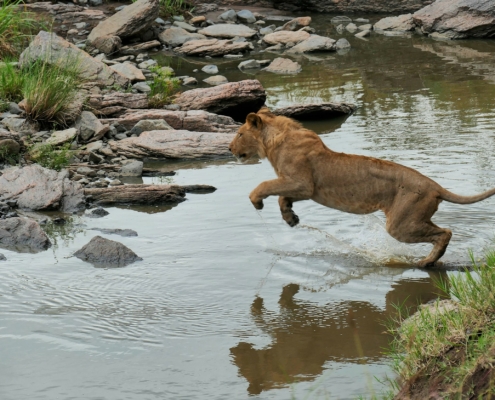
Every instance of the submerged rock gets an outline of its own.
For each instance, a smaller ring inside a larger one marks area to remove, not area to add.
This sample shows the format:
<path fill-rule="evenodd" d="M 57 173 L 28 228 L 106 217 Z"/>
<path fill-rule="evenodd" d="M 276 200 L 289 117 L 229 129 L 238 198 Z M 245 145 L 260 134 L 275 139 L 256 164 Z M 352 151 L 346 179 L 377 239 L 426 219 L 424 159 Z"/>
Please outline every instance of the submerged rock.
<path fill-rule="evenodd" d="M 273 110 L 271 112 L 276 115 L 284 116 L 300 120 L 328 119 L 350 114 L 355 111 L 356 107 L 355 105 L 347 103 L 323 103 L 319 104 L 297 104 L 290 106 Z"/>
<path fill-rule="evenodd" d="M 143 259 L 138 256 L 130 249 L 124 245 L 118 242 L 103 238 L 100 236 L 95 236 L 91 241 L 75 253 L 74 256 L 82 260 L 93 264 L 96 266 L 108 266 L 119 267 L 131 264 L 137 261 L 141 261 Z"/>
<path fill-rule="evenodd" d="M 0 247 L 19 252 L 23 252 L 36 253 L 48 249 L 51 245 L 50 240 L 40 226 L 35 220 L 27 218 L 13 217 L 14 218 L 0 219 Z"/>
<path fill-rule="evenodd" d="M 136 231 L 129 229 L 111 229 L 95 228 L 90 229 L 93 230 L 98 231 L 105 234 L 113 234 L 118 235 L 124 237 L 137 237 L 138 235 Z"/>
<path fill-rule="evenodd" d="M 100 207 L 98 207 L 96 208 L 91 210 L 85 213 L 87 214 L 84 214 L 88 217 L 93 218 L 101 218 L 105 216 L 109 215 L 109 212 L 104 209 Z"/>
<path fill-rule="evenodd" d="M 5 255 L 1 253 L 0 254 L 0 261 L 6 261 L 7 259 Z"/>
<path fill-rule="evenodd" d="M 283 74 L 292 74 L 299 73 L 302 69 L 299 63 L 298 63 L 286 58 L 275 58 L 269 66 L 263 70 L 274 73 Z"/>

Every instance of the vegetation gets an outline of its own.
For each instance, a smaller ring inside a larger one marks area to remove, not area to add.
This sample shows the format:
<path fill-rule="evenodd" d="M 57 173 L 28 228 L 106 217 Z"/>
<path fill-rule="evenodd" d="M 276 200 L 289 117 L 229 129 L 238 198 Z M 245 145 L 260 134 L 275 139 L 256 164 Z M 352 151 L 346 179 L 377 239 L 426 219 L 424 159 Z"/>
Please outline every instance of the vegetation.
<path fill-rule="evenodd" d="M 149 69 L 156 75 L 150 85 L 151 90 L 148 95 L 150 108 L 160 108 L 171 102 L 171 97 L 176 92 L 180 85 L 179 79 L 172 78 L 172 74 L 168 69 L 156 66 Z"/>
<path fill-rule="evenodd" d="M 437 282 L 439 289 L 451 296 L 452 300 L 438 300 L 433 304 L 420 307 L 419 311 L 408 319 L 404 319 L 404 311 L 398 306 L 400 327 L 390 329 L 397 336 L 393 342 L 391 354 L 394 364 L 394 368 L 398 375 L 400 390 L 396 397 L 416 399 L 430 398 L 435 393 L 434 398 L 451 399 L 468 398 L 472 399 L 491 398 L 495 393 L 495 252 L 491 252 L 486 255 L 486 263 L 481 265 L 476 263 L 471 255 L 473 266 L 472 272 L 451 276 L 448 282 L 444 281 Z"/>
<path fill-rule="evenodd" d="M 19 8 L 21 3 L 19 0 L 14 1 L 8 0 L 4 0 L 0 5 L 0 60 L 4 58 L 19 55 L 24 48 L 30 36 L 43 25 L 33 18 L 33 14 L 26 12 L 20 12 Z"/>
<path fill-rule="evenodd" d="M 180 15 L 190 7 L 185 0 L 160 0 L 160 15 L 167 17 L 175 15 Z"/>
<path fill-rule="evenodd" d="M 65 60 L 63 64 L 52 65 L 40 59 L 26 66 L 19 68 L 12 63 L 8 62 L 0 64 L 0 98 L 10 101 L 19 102 L 24 99 L 24 107 L 27 117 L 42 124 L 56 124 L 64 126 L 76 117 L 76 111 L 73 104 L 77 99 L 78 91 L 82 83 L 79 72 L 79 65 L 77 60 Z"/>
<path fill-rule="evenodd" d="M 66 167 L 70 164 L 70 160 L 74 152 L 70 150 L 70 145 L 68 143 L 57 149 L 53 146 L 49 144 L 39 144 L 32 146 L 29 150 L 28 154 L 30 159 L 35 162 L 46 168 L 53 169 L 59 171 Z"/>
<path fill-rule="evenodd" d="M 12 165 L 16 165 L 19 160 L 19 155 L 17 154 L 13 154 L 8 146 L 0 146 L 0 162 L 3 162 Z"/>

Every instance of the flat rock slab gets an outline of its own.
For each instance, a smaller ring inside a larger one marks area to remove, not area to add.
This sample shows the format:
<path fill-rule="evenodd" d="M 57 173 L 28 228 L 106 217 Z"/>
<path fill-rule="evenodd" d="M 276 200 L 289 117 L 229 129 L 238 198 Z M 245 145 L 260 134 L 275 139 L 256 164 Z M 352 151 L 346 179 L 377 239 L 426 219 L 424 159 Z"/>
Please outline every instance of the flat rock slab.
<path fill-rule="evenodd" d="M 324 103 L 320 104 L 298 104 L 287 107 L 276 109 L 271 111 L 273 114 L 293 118 L 297 120 L 303 120 L 326 119 L 338 117 L 351 114 L 355 111 L 356 107 L 355 105 L 346 103 Z"/>
<path fill-rule="evenodd" d="M 143 259 L 138 256 L 130 249 L 121 243 L 106 239 L 96 235 L 91 241 L 75 253 L 74 256 L 84 261 L 91 263 L 95 266 L 100 267 L 122 267 Z"/>
<path fill-rule="evenodd" d="M 177 27 L 171 27 L 160 33 L 158 39 L 163 43 L 172 47 L 176 47 L 180 46 L 189 41 L 194 40 L 199 40 L 206 39 L 206 36 L 196 33 L 191 33 L 181 28 Z"/>
<path fill-rule="evenodd" d="M 195 132 L 180 130 L 176 131 L 154 131 L 144 132 L 138 137 L 133 137 L 117 141 L 113 141 L 109 142 L 111 148 L 115 153 L 131 158 L 140 159 L 149 158 L 172 159 L 195 159 L 210 158 L 231 157 L 228 147 L 230 142 L 233 138 L 234 134 L 207 132 Z"/>
<path fill-rule="evenodd" d="M 0 177 L 0 196 L 7 200 L 16 200 L 18 208 L 29 210 L 58 210 L 66 212 L 78 211 L 84 208 L 85 204 L 82 186 L 79 183 L 69 180 L 69 175 L 67 170 L 63 170 L 59 172 L 44 168 L 37 164 L 21 167 L 23 168 L 15 167 L 7 169 Z"/>
<path fill-rule="evenodd" d="M 102 113 L 105 115 L 111 115 L 108 110 L 113 109 L 115 113 L 123 112 L 126 109 L 145 109 L 149 106 L 147 93 L 133 93 L 111 92 L 112 93 L 97 94 L 93 94 L 87 98 L 88 105 L 98 113 Z"/>
<path fill-rule="evenodd" d="M 295 46 L 291 48 L 286 52 L 290 53 L 302 53 L 322 51 L 336 51 L 336 41 L 330 38 L 312 34 L 309 38 L 299 43 Z"/>
<path fill-rule="evenodd" d="M 16 217 L 0 220 L 0 247 L 10 250 L 19 252 L 36 253 L 46 250 L 52 245 L 49 239 L 38 223 L 34 219 Z"/>
<path fill-rule="evenodd" d="M 165 120 L 170 126 L 176 130 L 181 130 L 205 132 L 213 132 L 232 133 L 237 131 L 241 124 L 235 122 L 231 117 L 216 114 L 201 110 L 181 111 L 174 111 L 159 109 L 147 109 L 145 110 L 129 110 L 121 116 L 117 118 L 103 119 L 99 121 L 105 124 L 109 124 L 118 123 L 130 131 L 140 120 Z"/>
<path fill-rule="evenodd" d="M 244 123 L 246 116 L 251 112 L 257 112 L 265 102 L 266 98 L 266 91 L 258 80 L 243 80 L 243 81 L 227 83 L 209 88 L 199 89 L 195 89 L 184 92 L 175 100 L 175 104 L 178 104 L 182 110 L 203 110 L 218 114 L 229 116 L 235 120 Z"/>
<path fill-rule="evenodd" d="M 226 38 L 228 39 L 236 37 L 241 37 L 250 38 L 256 35 L 256 31 L 244 25 L 224 24 L 215 24 L 201 30 L 198 33 L 206 36 L 218 38 Z"/>
<path fill-rule="evenodd" d="M 373 29 L 378 33 L 386 31 L 393 31 L 404 32 L 413 31 L 416 26 L 412 17 L 412 14 L 405 14 L 395 17 L 387 17 L 380 20 L 374 25 Z"/>
<path fill-rule="evenodd" d="M 81 76 L 89 82 L 94 82 L 95 85 L 105 87 L 114 85 L 125 86 L 129 83 L 128 79 L 111 69 L 103 63 L 95 59 L 88 54 L 72 44 L 53 33 L 49 33 L 44 31 L 40 31 L 30 44 L 28 48 L 23 51 L 18 62 L 22 66 L 31 63 L 39 59 L 44 60 L 51 64 L 62 64 L 70 60 L 78 63 L 79 69 Z"/>
<path fill-rule="evenodd" d="M 298 31 L 294 32 L 290 31 L 279 31 L 269 34 L 268 34 L 263 37 L 263 41 L 269 44 L 274 45 L 281 43 L 281 44 L 294 43 L 296 44 L 305 40 L 309 38 L 310 34 L 304 31 Z"/>
<path fill-rule="evenodd" d="M 85 188 L 85 196 L 91 196 L 92 201 L 97 204 L 103 205 L 122 204 L 142 204 L 146 205 L 155 204 L 176 204 L 185 201 L 186 190 L 176 185 L 154 185 L 135 184 L 131 185 L 126 185 L 103 188 Z"/>
<path fill-rule="evenodd" d="M 251 49 L 251 44 L 248 42 L 234 42 L 229 40 L 209 39 L 202 40 L 192 40 L 188 41 L 175 50 L 177 53 L 189 56 L 222 56 L 227 54 L 243 52 L 247 51 Z"/>
<path fill-rule="evenodd" d="M 447 38 L 453 39 L 476 38 L 489 38 L 495 36 L 495 1 L 487 0 L 438 0 L 433 3 L 417 11 L 413 15 L 413 19 L 416 25 L 420 27 L 424 33 L 431 33 L 436 32 Z"/>
<path fill-rule="evenodd" d="M 125 38 L 133 36 L 149 28 L 156 18 L 158 18 L 159 10 L 159 0 L 139 0 L 134 3 L 128 5 L 123 9 L 112 16 L 101 22 L 92 30 L 87 39 L 91 44 L 96 38 L 116 36 L 121 38 Z"/>

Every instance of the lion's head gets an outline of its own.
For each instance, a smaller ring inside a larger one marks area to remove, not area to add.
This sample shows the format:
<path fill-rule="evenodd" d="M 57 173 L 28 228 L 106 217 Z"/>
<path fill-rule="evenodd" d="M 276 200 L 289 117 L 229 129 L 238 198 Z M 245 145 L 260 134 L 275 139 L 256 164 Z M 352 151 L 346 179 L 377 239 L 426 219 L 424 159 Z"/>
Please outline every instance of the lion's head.
<path fill-rule="evenodd" d="M 247 117 L 245 122 L 239 129 L 237 134 L 229 145 L 229 149 L 237 159 L 243 162 L 259 154 L 260 139 L 263 122 L 261 118 L 256 113 L 250 113 Z"/>

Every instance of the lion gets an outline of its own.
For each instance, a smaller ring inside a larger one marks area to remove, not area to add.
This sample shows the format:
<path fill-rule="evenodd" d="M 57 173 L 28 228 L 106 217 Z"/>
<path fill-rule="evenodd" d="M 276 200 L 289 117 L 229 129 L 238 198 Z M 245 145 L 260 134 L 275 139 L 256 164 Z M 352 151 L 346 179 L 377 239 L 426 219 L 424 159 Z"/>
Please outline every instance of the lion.
<path fill-rule="evenodd" d="M 263 209 L 263 200 L 270 196 L 279 196 L 279 204 L 283 219 L 293 228 L 300 222 L 292 208 L 295 201 L 311 200 L 328 207 L 353 214 L 366 214 L 381 210 L 386 214 L 386 231 L 396 240 L 406 243 L 433 243 L 433 248 L 429 255 L 417 263 L 419 267 L 432 267 L 444 254 L 452 235 L 451 230 L 437 226 L 430 220 L 443 200 L 458 204 L 472 204 L 483 200 L 495 194 L 495 188 L 474 196 L 461 196 L 447 190 L 431 179 L 413 169 L 393 162 L 360 155 L 340 153 L 330 150 L 316 133 L 303 127 L 297 122 L 289 118 L 272 114 L 266 107 L 255 113 L 250 113 L 230 144 L 229 149 L 237 159 L 243 162 L 253 157 L 268 158 L 278 177 L 261 183 L 248 196 L 257 210 Z"/>

